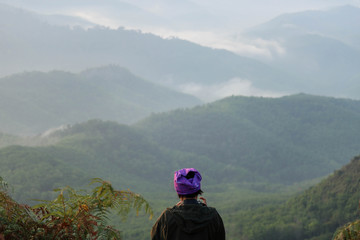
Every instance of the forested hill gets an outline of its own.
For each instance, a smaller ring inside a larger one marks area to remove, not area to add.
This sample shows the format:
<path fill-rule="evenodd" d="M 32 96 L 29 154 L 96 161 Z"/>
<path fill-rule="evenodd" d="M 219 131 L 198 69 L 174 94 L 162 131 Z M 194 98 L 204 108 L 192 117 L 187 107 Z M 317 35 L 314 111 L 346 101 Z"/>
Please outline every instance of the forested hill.
<path fill-rule="evenodd" d="M 83 172 L 80 178 L 100 177 L 111 180 L 116 184 L 124 184 L 137 192 L 165 189 L 172 190 L 171 181 L 167 181 L 175 169 L 187 166 L 191 166 L 200 169 L 205 176 L 217 175 L 216 179 L 209 178 L 206 185 L 211 187 L 217 184 L 239 184 L 243 186 L 260 183 L 277 184 L 290 184 L 325 176 L 344 165 L 347 160 L 359 154 L 360 139 L 357 133 L 360 131 L 360 101 L 311 96 L 301 94 L 277 99 L 246 97 L 231 97 L 214 103 L 183 110 L 177 110 L 166 113 L 156 114 L 133 126 L 121 125 L 117 123 L 94 120 L 78 124 L 64 130 L 60 130 L 46 137 L 54 138 L 52 146 L 38 147 L 8 147 L 0 150 L 1 176 L 15 185 L 22 186 L 23 182 L 17 178 L 25 175 L 31 180 L 26 184 L 34 184 L 32 188 L 36 188 L 36 181 L 45 181 L 49 184 L 47 192 L 54 186 L 65 183 L 60 179 L 70 179 L 65 175 L 64 167 Z M 10 136 L 4 135 L 5 140 L 20 143 L 17 139 L 12 140 Z M 57 166 L 55 175 L 50 169 L 54 164 Z M 55 176 L 59 177 L 50 181 Z"/>
<path fill-rule="evenodd" d="M 242 229 L 235 239 L 264 240 L 262 239 L 273 240 L 330 240 L 337 229 L 348 222 L 359 218 L 360 183 L 359 179 L 360 165 L 360 156 L 353 158 L 351 163 L 336 171 L 325 180 L 303 193 L 289 200 L 285 204 L 279 205 L 271 205 L 247 212 L 239 213 L 233 213 L 233 216 L 231 229 Z"/>
<path fill-rule="evenodd" d="M 152 112 L 157 112 L 200 104 L 199 100 L 192 96 L 176 92 L 149 82 L 134 75 L 124 68 L 112 65 L 104 67 L 87 70 L 77 74 L 60 71 L 55 71 L 47 73 L 37 72 L 27 72 L 6 77 L 0 79 L 0 105 L 1 109 L 0 122 L 0 132 L 27 135 L 37 134 L 61 125 L 72 124 L 98 118 L 117 121 L 121 123 L 131 123 L 147 116 Z"/>
<path fill-rule="evenodd" d="M 11 146 L 0 149 L 0 175 L 14 187 L 14 197 L 21 201 L 28 201 L 32 199 L 49 198 L 53 189 L 66 185 L 81 186 L 91 178 L 100 177 L 110 181 L 119 188 L 130 189 L 134 191 L 143 193 L 150 192 L 172 192 L 172 174 L 174 170 L 191 165 L 200 169 L 205 169 L 210 174 L 214 174 L 223 166 L 207 158 L 188 153 L 170 150 L 163 147 L 154 142 L 150 141 L 148 137 L 141 132 L 128 126 L 112 122 L 105 122 L 98 120 L 93 120 L 75 125 L 70 128 L 53 133 L 49 138 L 54 138 L 58 142 L 53 145 L 38 147 Z M 215 182 L 210 180 L 210 185 Z"/>
<path fill-rule="evenodd" d="M 360 131 L 360 101 L 322 97 L 300 94 L 276 99 L 248 97 L 231 97 L 209 104 L 185 110 L 177 110 L 166 113 L 157 114 L 137 124 L 136 127 L 146 132 L 159 144 L 170 148 L 205 156 L 218 162 L 231 169 L 227 176 L 237 179 L 242 178 L 240 172 L 252 173 L 252 177 L 262 176 L 271 181 L 289 183 L 323 176 L 344 165 L 346 160 L 351 158 L 359 153 L 360 139 L 356 132 Z"/>

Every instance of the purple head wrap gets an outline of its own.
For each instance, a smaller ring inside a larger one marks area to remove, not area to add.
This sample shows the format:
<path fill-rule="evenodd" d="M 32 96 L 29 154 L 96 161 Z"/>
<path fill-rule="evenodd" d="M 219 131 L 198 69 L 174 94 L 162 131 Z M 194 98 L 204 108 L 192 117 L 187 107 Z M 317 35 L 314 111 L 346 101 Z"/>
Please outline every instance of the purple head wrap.
<path fill-rule="evenodd" d="M 200 190 L 201 190 L 201 185 L 200 183 L 202 178 L 200 174 L 196 169 L 192 168 L 185 168 L 174 172 L 174 187 L 176 191 L 179 195 L 186 195 L 195 193 Z"/>

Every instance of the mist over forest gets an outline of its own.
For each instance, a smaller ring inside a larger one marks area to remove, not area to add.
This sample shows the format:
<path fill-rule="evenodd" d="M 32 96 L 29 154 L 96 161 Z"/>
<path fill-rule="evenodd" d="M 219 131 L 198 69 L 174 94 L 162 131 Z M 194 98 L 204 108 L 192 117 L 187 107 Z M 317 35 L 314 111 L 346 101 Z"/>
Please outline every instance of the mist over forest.
<path fill-rule="evenodd" d="M 0 0 L 0 193 L 20 204 L 36 205 L 35 199 L 50 200 L 56 197 L 55 189 L 67 186 L 89 190 L 88 182 L 96 177 L 109 181 L 117 189 L 128 189 L 142 195 L 155 214 L 150 221 L 145 213 L 130 212 L 126 220 L 112 212 L 108 223 L 121 231 L 122 240 L 149 239 L 151 227 L 164 209 L 173 206 L 178 200 L 172 183 L 174 170 L 189 167 L 197 168 L 203 176 L 202 189 L 210 205 L 217 208 L 224 221 L 227 239 L 256 240 L 319 240 L 338 239 L 340 228 L 349 223 L 358 224 L 360 137 L 360 7 L 354 0 L 339 4 L 305 1 L 301 4 L 283 3 L 278 10 L 269 7 L 267 12 L 245 1 L 242 9 L 230 9 L 230 0 L 220 5 L 214 1 L 193 0 L 169 3 L 158 1 L 152 5 L 143 1 L 107 0 L 102 3 L 95 1 L 54 1 L 52 5 L 44 1 Z M 8 207 L 0 200 L 0 234 L 15 234 L 15 230 L 5 233 L 2 219 Z M 263 17 L 237 16 L 245 9 L 262 13 Z M 6 191 L 8 184 L 12 190 Z"/>

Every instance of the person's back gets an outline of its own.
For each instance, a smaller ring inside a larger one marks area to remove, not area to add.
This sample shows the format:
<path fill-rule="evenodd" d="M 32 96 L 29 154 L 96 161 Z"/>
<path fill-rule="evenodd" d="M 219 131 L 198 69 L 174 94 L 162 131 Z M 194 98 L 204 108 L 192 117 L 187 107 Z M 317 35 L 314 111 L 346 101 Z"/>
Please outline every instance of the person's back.
<path fill-rule="evenodd" d="M 154 225 L 151 232 L 151 239 L 154 240 L 225 240 L 225 232 L 222 220 L 215 208 L 207 207 L 206 204 L 198 202 L 197 199 L 198 195 L 202 193 L 200 186 L 201 176 L 196 169 L 183 169 L 175 172 L 174 185 L 181 201 L 175 206 L 164 211 Z M 194 171 L 196 175 L 194 180 Z"/>

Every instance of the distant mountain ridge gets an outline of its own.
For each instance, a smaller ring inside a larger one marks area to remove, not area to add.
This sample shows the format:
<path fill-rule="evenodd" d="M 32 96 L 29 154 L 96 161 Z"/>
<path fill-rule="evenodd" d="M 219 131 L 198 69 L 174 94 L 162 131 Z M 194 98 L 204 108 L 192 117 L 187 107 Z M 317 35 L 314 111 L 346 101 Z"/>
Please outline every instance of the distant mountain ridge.
<path fill-rule="evenodd" d="M 164 39 L 151 34 L 145 34 L 138 31 L 130 31 L 121 28 L 114 30 L 99 26 L 87 29 L 50 25 L 32 14 L 23 11 L 0 7 L 0 19 L 2 23 L 3 36 L 0 42 L 0 48 L 5 51 L 0 57 L 0 63 L 3 67 L 0 71 L 0 76 L 26 71 L 49 71 L 54 70 L 81 71 L 87 68 L 113 64 L 125 67 L 135 74 L 153 82 L 160 83 L 182 91 L 194 83 L 203 86 L 225 83 L 234 78 L 250 81 L 255 88 L 278 92 L 289 92 L 293 91 L 291 86 L 287 84 L 288 79 L 297 77 L 280 70 L 272 68 L 265 64 L 253 59 L 236 55 L 228 51 L 208 48 L 186 41 L 178 39 Z"/>
<path fill-rule="evenodd" d="M 360 63 L 360 8 L 349 6 L 343 6 L 325 11 L 307 11 L 296 13 L 282 15 L 268 22 L 251 29 L 245 33 L 248 37 L 257 39 L 259 38 L 270 41 L 276 41 L 283 49 L 283 53 L 276 55 L 267 63 L 275 68 L 284 69 L 299 77 L 297 79 L 292 79 L 294 85 L 298 84 L 299 88 L 303 91 L 310 94 L 352 98 L 359 99 L 360 82 L 354 80 L 360 75 L 359 67 Z"/>
<path fill-rule="evenodd" d="M 360 49 L 359 41 L 357 41 L 360 33 L 359 27 L 360 17 L 360 8 L 349 5 L 345 5 L 325 11 L 316 10 L 299 12 L 297 13 L 283 14 L 265 23 L 251 29 L 246 33 L 252 35 L 258 35 L 260 34 L 266 38 L 281 38 L 285 36 L 296 35 L 296 34 L 301 35 L 310 33 L 332 38 L 343 41 L 345 43 L 351 44 Z M 282 31 L 286 29 L 286 32 Z"/>
<path fill-rule="evenodd" d="M 31 72 L 0 78 L 0 104 L 2 111 L 0 118 L 0 131 L 8 133 L 24 135 L 34 135 L 59 126 L 81 122 L 96 118 L 117 121 L 123 123 L 132 123 L 154 112 L 164 111 L 177 108 L 194 106 L 201 103 L 198 99 L 154 84 L 135 76 L 125 69 L 115 66 L 109 66 L 93 69 L 77 74 L 59 71 L 54 71 L 49 73 Z"/>

